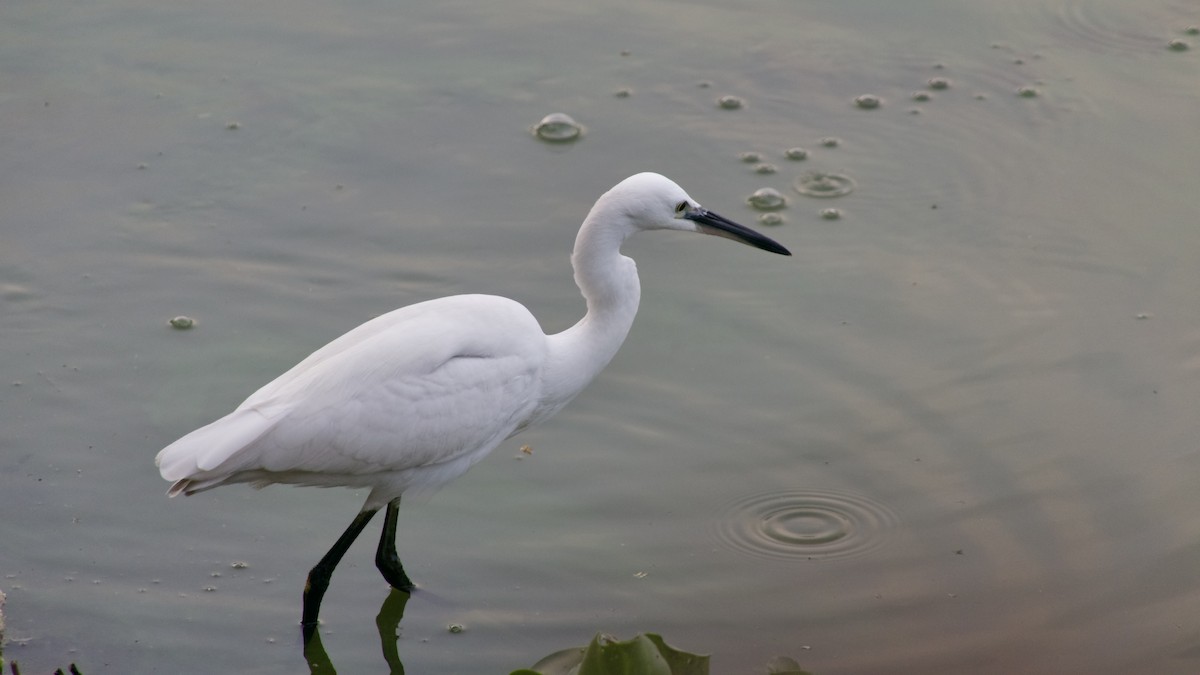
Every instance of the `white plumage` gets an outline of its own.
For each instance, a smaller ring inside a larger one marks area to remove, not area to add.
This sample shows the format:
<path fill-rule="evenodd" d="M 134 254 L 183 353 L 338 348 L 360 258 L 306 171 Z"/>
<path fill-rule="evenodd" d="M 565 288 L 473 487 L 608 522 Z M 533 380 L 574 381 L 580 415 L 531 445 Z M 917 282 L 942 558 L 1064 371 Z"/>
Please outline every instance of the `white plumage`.
<path fill-rule="evenodd" d="M 422 302 L 384 314 L 337 338 L 249 397 L 234 412 L 175 441 L 155 458 L 163 478 L 173 482 L 168 495 L 191 494 L 232 483 L 365 487 L 372 488 L 357 519 L 309 575 L 303 623 L 311 628 L 333 568 L 374 513 L 387 505 L 387 516 L 376 562 L 391 584 L 404 591 L 413 588 L 394 553 L 395 513 L 403 492 L 435 488 L 457 477 L 510 436 L 551 416 L 577 395 L 613 357 L 626 336 L 637 310 L 640 292 L 635 263 L 618 250 L 627 237 L 640 230 L 669 229 L 719 235 L 787 256 L 788 251 L 772 240 L 702 208 L 672 181 L 655 173 L 641 173 L 624 180 L 599 199 L 581 226 L 572 257 L 576 281 L 587 302 L 587 313 L 575 326 L 548 336 L 527 309 L 513 300 L 489 295 L 460 295 Z"/>
<path fill-rule="evenodd" d="M 169 494 L 190 494 L 232 482 L 275 483 L 373 488 L 364 509 L 378 509 L 409 488 L 434 487 L 457 476 L 533 417 L 540 404 L 548 341 L 533 316 L 519 303 L 495 296 L 463 295 L 422 302 L 381 316 L 336 339 L 251 396 L 231 414 L 185 436 L 159 453 L 159 466 L 164 479 L 176 481 Z"/>

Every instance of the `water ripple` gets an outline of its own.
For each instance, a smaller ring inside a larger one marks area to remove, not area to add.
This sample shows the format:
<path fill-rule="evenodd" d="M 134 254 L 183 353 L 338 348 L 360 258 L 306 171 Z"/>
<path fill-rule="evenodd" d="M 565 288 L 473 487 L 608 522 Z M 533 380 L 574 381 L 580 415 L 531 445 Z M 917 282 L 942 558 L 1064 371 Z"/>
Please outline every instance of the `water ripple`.
<path fill-rule="evenodd" d="M 1083 0 L 1068 0 L 1055 10 L 1055 17 L 1065 37 L 1082 46 L 1101 51 L 1116 49 L 1134 51 L 1157 51 L 1164 47 L 1166 41 L 1160 34 L 1165 26 L 1157 26 L 1133 5 L 1123 5 L 1119 3 L 1100 3 Z"/>
<path fill-rule="evenodd" d="M 850 493 L 816 490 L 792 490 L 771 492 L 742 497 L 727 505 L 715 523 L 712 534 L 717 542 L 726 548 L 758 557 L 797 561 L 849 557 L 865 554 L 883 545 L 899 519 L 891 508 L 870 498 Z"/>

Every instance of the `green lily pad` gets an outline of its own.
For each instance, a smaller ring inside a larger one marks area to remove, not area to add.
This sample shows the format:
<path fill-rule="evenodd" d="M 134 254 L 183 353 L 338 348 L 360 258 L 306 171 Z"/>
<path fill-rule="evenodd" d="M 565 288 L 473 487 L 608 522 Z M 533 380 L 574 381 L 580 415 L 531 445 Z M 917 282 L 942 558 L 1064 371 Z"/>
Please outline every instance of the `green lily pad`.
<path fill-rule="evenodd" d="M 603 634 L 597 634 L 586 648 L 574 648 L 556 652 L 542 659 L 531 668 L 515 671 L 511 675 L 709 675 L 709 657 L 676 650 L 670 646 L 657 634 L 645 633 L 624 642 Z"/>

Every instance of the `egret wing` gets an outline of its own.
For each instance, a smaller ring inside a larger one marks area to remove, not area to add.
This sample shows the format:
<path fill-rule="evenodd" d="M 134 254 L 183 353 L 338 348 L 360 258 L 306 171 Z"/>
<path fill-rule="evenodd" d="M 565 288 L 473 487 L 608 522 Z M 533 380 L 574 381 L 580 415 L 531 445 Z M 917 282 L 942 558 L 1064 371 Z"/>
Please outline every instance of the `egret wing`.
<path fill-rule="evenodd" d="M 176 480 L 187 478 L 216 484 L 238 480 L 237 473 L 256 474 L 261 483 L 264 471 L 290 483 L 349 484 L 346 478 L 416 469 L 488 452 L 526 420 L 538 404 L 546 339 L 535 319 L 517 302 L 492 296 L 456 296 L 410 306 L 376 318 L 330 343 L 251 396 L 233 413 L 184 437 L 160 453 L 158 461 L 165 478 Z"/>

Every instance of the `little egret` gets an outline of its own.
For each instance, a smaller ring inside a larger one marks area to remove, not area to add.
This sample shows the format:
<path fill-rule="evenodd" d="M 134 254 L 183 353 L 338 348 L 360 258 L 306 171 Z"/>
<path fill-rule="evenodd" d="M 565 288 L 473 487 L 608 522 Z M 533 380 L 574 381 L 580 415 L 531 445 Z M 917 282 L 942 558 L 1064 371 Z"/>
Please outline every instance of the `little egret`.
<path fill-rule="evenodd" d="M 376 566 L 390 585 L 406 593 L 415 587 L 403 569 L 395 547 L 398 508 L 403 492 L 437 488 L 457 477 L 508 438 L 552 416 L 582 391 L 612 359 L 629 331 L 639 304 L 640 288 L 635 262 L 619 252 L 624 239 L 642 230 L 674 230 L 717 235 L 781 255 L 791 252 L 771 239 L 701 207 L 674 182 L 656 173 L 640 173 L 620 182 L 597 200 L 578 232 L 571 260 L 576 282 L 588 305 L 585 316 L 569 330 L 547 336 L 529 310 L 511 299 L 487 295 L 459 295 L 413 304 L 372 319 L 323 347 L 249 397 L 234 412 L 175 441 L 155 457 L 163 479 L 174 482 L 167 495 L 192 494 L 235 482 L 261 487 L 275 483 L 331 487 L 371 488 L 363 507 L 339 539 L 309 573 L 303 596 L 302 624 L 310 630 L 317 622 L 320 604 L 335 567 L 377 511 L 386 506 L 383 529 L 376 553 Z"/>

